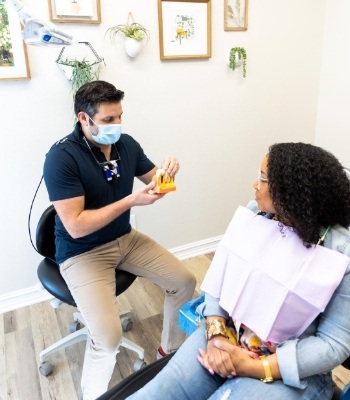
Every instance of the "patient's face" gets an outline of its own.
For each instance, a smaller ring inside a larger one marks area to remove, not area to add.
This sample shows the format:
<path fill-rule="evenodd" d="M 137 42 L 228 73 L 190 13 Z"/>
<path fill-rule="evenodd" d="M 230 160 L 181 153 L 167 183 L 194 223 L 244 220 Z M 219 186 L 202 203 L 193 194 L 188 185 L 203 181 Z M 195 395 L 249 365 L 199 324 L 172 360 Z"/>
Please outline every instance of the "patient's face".
<path fill-rule="evenodd" d="M 260 165 L 260 173 L 261 177 L 260 182 L 256 181 L 253 186 L 255 190 L 255 198 L 258 204 L 259 210 L 270 213 L 275 213 L 275 211 L 272 200 L 270 196 L 268 185 L 268 178 L 267 163 L 269 157 L 265 156 L 262 161 Z"/>

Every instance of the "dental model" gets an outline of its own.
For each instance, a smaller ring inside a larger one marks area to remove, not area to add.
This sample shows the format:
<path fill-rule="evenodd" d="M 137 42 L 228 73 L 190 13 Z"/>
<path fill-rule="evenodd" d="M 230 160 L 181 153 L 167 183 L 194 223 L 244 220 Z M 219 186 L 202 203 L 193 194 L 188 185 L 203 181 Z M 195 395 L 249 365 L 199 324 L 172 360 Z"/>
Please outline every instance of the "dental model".
<path fill-rule="evenodd" d="M 174 177 L 167 175 L 164 169 L 158 169 L 155 176 L 153 176 L 153 182 L 154 180 L 156 184 L 155 186 L 149 193 L 153 194 L 156 193 L 158 194 L 171 192 L 176 190 L 176 187 L 174 183 Z"/>

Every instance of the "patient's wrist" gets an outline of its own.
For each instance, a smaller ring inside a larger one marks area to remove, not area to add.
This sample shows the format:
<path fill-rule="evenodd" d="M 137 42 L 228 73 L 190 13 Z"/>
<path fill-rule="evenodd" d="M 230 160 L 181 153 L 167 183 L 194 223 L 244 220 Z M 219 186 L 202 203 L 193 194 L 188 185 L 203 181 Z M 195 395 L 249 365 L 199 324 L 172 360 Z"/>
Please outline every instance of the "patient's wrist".
<path fill-rule="evenodd" d="M 226 321 L 224 318 L 220 317 L 209 317 L 211 318 L 207 318 L 206 325 L 206 337 L 208 341 L 217 336 L 222 336 L 226 338 L 227 338 L 226 329 Z"/>

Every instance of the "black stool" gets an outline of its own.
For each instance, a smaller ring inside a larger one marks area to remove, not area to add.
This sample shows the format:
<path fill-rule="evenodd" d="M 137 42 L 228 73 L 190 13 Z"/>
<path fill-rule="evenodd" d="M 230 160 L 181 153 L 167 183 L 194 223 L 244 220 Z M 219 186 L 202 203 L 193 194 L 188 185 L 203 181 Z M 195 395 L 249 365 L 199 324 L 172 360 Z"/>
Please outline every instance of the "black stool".
<path fill-rule="evenodd" d="M 54 232 L 56 211 L 51 204 L 43 213 L 38 223 L 36 233 L 36 244 L 38 252 L 45 258 L 40 262 L 37 272 L 39 280 L 47 291 L 56 298 L 52 300 L 51 304 L 55 309 L 64 303 L 76 307 L 75 302 L 59 270 L 59 266 L 54 262 L 55 252 L 55 236 Z M 70 327 L 70 334 L 44 350 L 39 354 L 40 362 L 39 370 L 42 375 L 46 376 L 52 372 L 53 368 L 52 364 L 46 360 L 47 356 L 52 353 L 78 342 L 88 339 L 89 334 L 86 326 L 81 329 L 81 324 L 85 324 L 82 315 L 78 311 L 73 313 L 74 320 Z M 125 271 L 117 271 L 116 297 L 124 292 L 135 280 L 136 276 Z M 144 360 L 144 349 L 129 340 L 123 336 L 120 345 L 137 353 L 139 358 L 134 365 L 134 370 L 136 371 L 145 365 Z M 120 313 L 123 330 L 127 331 L 131 329 L 133 325 L 130 310 Z"/>

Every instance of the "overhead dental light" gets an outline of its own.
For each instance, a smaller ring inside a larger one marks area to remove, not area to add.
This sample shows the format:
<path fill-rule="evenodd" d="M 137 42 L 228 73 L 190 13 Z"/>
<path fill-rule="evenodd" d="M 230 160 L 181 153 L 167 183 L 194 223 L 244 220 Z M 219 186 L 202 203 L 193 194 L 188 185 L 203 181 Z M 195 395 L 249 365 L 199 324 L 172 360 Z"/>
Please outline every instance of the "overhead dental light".
<path fill-rule="evenodd" d="M 44 46 L 48 45 L 53 46 L 65 46 L 73 44 L 73 37 L 60 30 L 52 23 L 43 21 L 33 17 L 20 0 L 10 0 L 12 3 L 23 27 L 22 33 L 23 39 L 27 45 L 31 45 Z"/>

